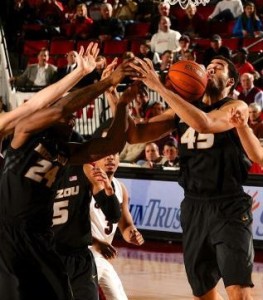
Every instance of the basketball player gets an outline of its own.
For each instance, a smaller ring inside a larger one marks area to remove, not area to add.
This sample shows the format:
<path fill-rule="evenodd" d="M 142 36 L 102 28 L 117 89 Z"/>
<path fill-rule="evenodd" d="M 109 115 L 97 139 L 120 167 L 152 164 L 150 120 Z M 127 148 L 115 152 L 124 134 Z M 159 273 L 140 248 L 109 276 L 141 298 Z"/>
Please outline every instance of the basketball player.
<path fill-rule="evenodd" d="M 118 226 L 125 241 L 139 246 L 143 244 L 144 240 L 140 232 L 136 228 L 129 210 L 129 202 L 127 190 L 123 183 L 116 179 L 114 176 L 119 164 L 119 154 L 114 155 L 110 155 L 95 162 L 96 167 L 100 168 L 102 172 L 99 180 L 103 183 L 106 189 L 110 189 L 114 188 L 117 197 L 121 205 L 121 217 L 118 224 L 114 224 L 107 219 L 100 208 L 96 204 L 94 197 L 92 197 L 90 212 L 92 233 L 93 241 L 91 249 L 94 255 L 98 273 L 99 286 L 101 288 L 106 299 L 123 300 L 128 299 L 126 295 L 119 277 L 109 260 L 110 260 L 116 257 L 117 253 L 116 249 L 111 244 Z"/>
<path fill-rule="evenodd" d="M 29 100 L 13 110 L 0 115 L 0 152 L 1 150 L 1 142 L 4 136 L 13 132 L 15 126 L 20 119 L 29 116 L 38 110 L 53 104 L 58 98 L 62 97 L 64 93 L 71 89 L 77 82 L 87 74 L 91 72 L 95 68 L 96 64 L 95 60 L 97 56 L 99 51 L 97 43 L 90 43 L 86 50 L 81 46 L 79 53 L 74 52 L 74 55 L 76 55 L 77 67 L 74 71 L 67 75 L 59 81 L 41 90 L 32 96 Z"/>
<path fill-rule="evenodd" d="M 105 216 L 109 221 L 113 223 L 118 221 L 120 217 L 120 208 L 119 203 L 113 191 L 108 196 L 102 186 L 98 188 L 94 186 L 92 187 L 86 175 L 87 169 L 94 168 L 87 164 L 83 166 L 68 166 L 63 174 L 58 181 L 54 206 L 53 229 L 55 236 L 56 249 L 63 261 L 69 276 L 70 281 L 74 297 L 79 300 L 98 300 L 98 280 L 96 267 L 93 256 L 88 247 L 92 242 L 89 210 L 92 192 L 96 201 L 96 205 L 101 208 L 105 212 Z"/>
<path fill-rule="evenodd" d="M 93 139 L 82 144 L 72 144 L 65 141 L 72 129 L 72 122 L 71 113 L 85 106 L 112 85 L 116 85 L 126 76 L 133 75 L 125 62 L 117 67 L 115 71 L 107 78 L 89 86 L 75 91 L 60 99 L 56 104 L 35 113 L 22 119 L 16 124 L 11 144 L 6 153 L 4 166 L 0 184 L 0 244 L 0 276 L 5 278 L 5 285 L 0 285 L 0 299 L 14 299 L 63 300 L 72 299 L 72 294 L 65 269 L 61 261 L 53 249 L 52 232 L 50 231 L 52 220 L 53 205 L 52 196 L 52 187 L 59 174 L 59 170 L 68 163 L 73 164 L 80 164 L 87 163 L 114 152 L 121 150 L 125 142 L 125 130 L 127 126 L 127 115 L 128 109 L 126 99 L 121 98 L 117 106 L 117 111 L 111 127 L 106 137 L 99 140 Z M 11 295 L 14 290 L 18 292 L 15 296 Z"/>
<path fill-rule="evenodd" d="M 56 186 L 53 221 L 53 230 L 55 234 L 55 243 L 57 252 L 59 253 L 66 267 L 75 299 L 80 300 L 98 300 L 98 280 L 95 262 L 92 254 L 88 247 L 92 242 L 90 215 L 90 210 L 91 196 L 97 208 L 103 216 L 103 220 L 107 219 L 107 222 L 114 225 L 120 218 L 120 204 L 110 184 L 106 188 L 100 179 L 106 175 L 98 167 L 94 168 L 91 164 L 83 164 L 85 165 L 68 166 L 60 177 Z M 121 96 L 126 100 L 133 95 L 127 89 Z M 93 143 L 98 143 L 101 138 L 97 138 Z M 106 147 L 112 147 L 109 143 Z M 99 148 L 98 152 L 103 150 Z"/>
<path fill-rule="evenodd" d="M 207 67 L 208 83 L 202 101 L 191 104 L 184 100 L 173 91 L 169 90 L 162 85 L 150 61 L 146 59 L 144 61 L 137 59 L 136 64 L 132 64 L 134 69 L 141 75 L 133 79 L 142 80 L 149 88 L 155 90 L 166 101 L 170 108 L 161 115 L 153 118 L 146 124 L 134 124 L 131 119 L 128 134 L 128 143 L 145 142 L 156 139 L 162 134 L 177 128 L 180 140 L 179 146 L 180 158 L 180 173 L 179 182 L 185 192 L 185 198 L 181 205 L 181 223 L 183 231 L 183 238 L 184 260 L 188 279 L 192 289 L 195 299 L 218 300 L 219 295 L 216 290 L 217 283 L 221 277 L 224 282 L 229 299 L 252 299 L 251 292 L 253 285 L 251 278 L 253 263 L 253 243 L 251 227 L 252 221 L 251 208 L 252 198 L 243 191 L 242 184 L 247 174 L 247 169 L 243 159 L 243 151 L 230 119 L 232 109 L 246 109 L 247 105 L 243 101 L 230 99 L 228 96 L 238 82 L 238 74 L 232 62 L 222 57 L 215 57 Z"/>

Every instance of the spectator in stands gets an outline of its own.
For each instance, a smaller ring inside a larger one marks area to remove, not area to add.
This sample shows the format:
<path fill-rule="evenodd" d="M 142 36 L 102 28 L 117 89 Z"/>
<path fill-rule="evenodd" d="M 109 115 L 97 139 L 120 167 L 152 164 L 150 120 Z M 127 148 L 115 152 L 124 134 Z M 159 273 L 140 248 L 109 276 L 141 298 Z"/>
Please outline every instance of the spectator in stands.
<path fill-rule="evenodd" d="M 145 148 L 145 159 L 143 160 L 139 160 L 135 163 L 137 164 L 144 168 L 152 168 L 161 167 L 163 157 L 160 155 L 159 148 L 156 143 L 152 142 L 148 142 L 150 143 L 146 143 Z"/>
<path fill-rule="evenodd" d="M 146 111 L 144 120 L 141 122 L 148 122 L 149 119 L 162 114 L 166 109 L 166 105 L 165 102 L 161 102 L 158 100 L 157 100 L 152 103 L 151 103 Z M 163 153 L 164 145 L 168 142 L 175 142 L 176 144 L 176 139 L 172 132 L 169 132 L 168 134 L 157 140 L 152 141 L 158 146 L 160 154 L 161 153 Z"/>
<path fill-rule="evenodd" d="M 77 39 L 88 39 L 92 34 L 92 27 L 93 21 L 88 15 L 88 11 L 87 7 L 85 3 L 81 3 L 76 6 L 76 11 L 73 17 L 70 22 L 71 23 L 64 27 L 66 32 L 65 32 L 67 37 Z"/>
<path fill-rule="evenodd" d="M 132 117 L 133 117 L 136 122 L 137 123 L 141 122 L 145 122 L 146 113 L 150 106 L 149 102 L 150 102 L 149 94 L 146 87 L 145 86 L 141 86 L 139 89 L 137 94 L 136 95 L 134 103 L 134 109 Z"/>
<path fill-rule="evenodd" d="M 254 75 L 254 79 L 258 79 L 260 75 L 259 74 L 256 70 L 254 66 L 248 61 L 249 52 L 246 47 L 245 49 L 244 47 L 239 49 L 238 49 L 232 59 L 235 64 L 235 66 L 238 71 L 240 75 L 240 76 L 245 73 L 250 73 Z"/>
<path fill-rule="evenodd" d="M 160 56 L 164 51 L 169 50 L 175 52 L 180 50 L 180 47 L 179 40 L 181 36 L 180 32 L 170 29 L 171 25 L 170 19 L 167 17 L 162 16 L 159 23 L 159 28 L 158 32 L 153 35 L 150 42 L 151 46 L 151 51 L 155 53 L 156 57 L 156 60 L 154 57 L 154 63 L 158 63 L 158 59 L 160 62 Z"/>
<path fill-rule="evenodd" d="M 66 22 L 66 18 L 65 16 L 63 3 L 61 1 L 53 0 L 42 0 L 39 6 L 38 15 L 38 19 L 41 24 L 44 25 L 47 36 L 45 37 L 50 38 L 61 35 L 60 34 L 60 26 Z"/>
<path fill-rule="evenodd" d="M 107 65 L 107 62 L 105 57 L 101 55 L 100 55 L 96 57 L 96 66 L 94 70 L 90 73 L 84 77 L 76 84 L 74 88 L 80 88 L 98 81 L 101 79 L 101 75 L 103 71 Z M 67 74 L 74 70 L 77 67 L 76 58 L 74 51 L 70 51 L 70 52 L 66 54 L 67 61 L 67 65 L 63 67 L 58 68 L 57 71 L 57 77 L 56 75 L 57 80 L 61 79 L 63 77 Z"/>
<path fill-rule="evenodd" d="M 174 55 L 174 61 L 182 60 L 183 55 L 184 57 L 185 52 L 189 50 L 191 42 L 190 37 L 188 35 L 182 34 L 179 40 L 180 50 L 175 52 Z"/>
<path fill-rule="evenodd" d="M 203 63 L 206 67 L 208 65 L 215 56 L 221 55 L 229 59 L 230 59 L 231 55 L 231 53 L 230 49 L 222 44 L 222 39 L 220 35 L 216 34 L 215 34 L 211 37 L 210 42 L 210 47 L 205 50 L 203 58 Z"/>
<path fill-rule="evenodd" d="M 216 4 L 214 9 L 212 13 L 208 17 L 208 21 L 230 21 L 235 19 L 239 17 L 243 12 L 243 5 L 241 0 L 222 0 Z"/>
<path fill-rule="evenodd" d="M 151 60 L 153 60 L 154 54 L 151 50 L 150 41 L 144 40 L 143 40 L 140 45 L 139 48 L 139 54 L 138 52 L 137 56 L 142 59 L 147 58 Z"/>
<path fill-rule="evenodd" d="M 72 71 L 77 67 L 76 57 L 74 51 L 70 51 L 70 52 L 66 54 L 67 64 L 66 66 L 60 67 L 57 70 L 57 80 L 59 80 Z"/>
<path fill-rule="evenodd" d="M 160 78 L 163 83 L 165 83 L 165 81 L 168 71 L 170 67 L 174 62 L 174 55 L 173 51 L 169 50 L 167 50 L 162 53 L 160 62 L 154 64 L 155 71 L 156 70 L 159 74 Z"/>
<path fill-rule="evenodd" d="M 135 164 L 137 160 L 143 159 L 144 155 L 144 151 L 146 143 L 129 144 L 127 141 L 123 149 L 120 154 L 120 161 L 123 162 L 128 163 Z"/>
<path fill-rule="evenodd" d="M 125 29 L 124 25 L 120 19 L 114 18 L 112 17 L 113 9 L 111 4 L 109 3 L 102 3 L 101 6 L 100 11 L 101 15 L 101 19 L 94 22 L 94 24 L 93 37 L 98 38 L 102 42 L 104 41 L 113 39 L 114 40 L 121 40 L 124 38 L 125 34 Z"/>
<path fill-rule="evenodd" d="M 192 3 L 190 3 L 184 10 L 184 14 L 179 23 L 179 31 L 184 34 L 188 35 L 191 38 L 203 37 L 207 36 L 207 28 L 205 20 L 203 16 L 199 13 L 198 13 L 196 5 Z"/>
<path fill-rule="evenodd" d="M 151 21 L 151 25 L 150 30 L 151 35 L 155 34 L 158 30 L 159 29 L 158 27 L 162 17 L 168 17 L 170 20 L 171 25 L 170 26 L 172 30 L 178 30 L 178 21 L 176 17 L 172 14 L 171 13 L 170 8 L 170 4 L 167 2 L 161 2 L 158 6 L 158 13 L 153 16 L 150 21 Z"/>
<path fill-rule="evenodd" d="M 262 139 L 263 137 L 263 121 L 261 118 L 262 111 L 262 107 L 256 103 L 250 103 L 249 106 L 249 119 L 248 123 L 251 128 L 256 136 L 260 139 Z"/>
<path fill-rule="evenodd" d="M 156 2 L 151 0 L 139 0 L 141 1 L 137 1 L 138 7 L 138 9 L 136 15 L 135 20 L 139 22 L 152 22 L 152 16 L 154 15 L 156 8 Z"/>
<path fill-rule="evenodd" d="M 247 104 L 256 103 L 263 111 L 263 91 L 259 88 L 254 85 L 254 76 L 250 73 L 243 73 L 240 78 L 241 86 L 240 93 L 238 97 L 238 99 L 245 101 Z"/>
<path fill-rule="evenodd" d="M 163 103 L 159 101 L 154 101 L 146 111 L 145 116 L 145 121 L 149 121 L 147 120 L 155 116 L 159 115 L 163 113 L 165 109 L 165 107 L 164 103 Z"/>
<path fill-rule="evenodd" d="M 169 141 L 165 142 L 163 149 L 163 160 L 162 165 L 164 166 L 171 167 L 175 167 L 179 168 L 179 160 L 177 142 L 174 140 L 167 140 Z"/>
<path fill-rule="evenodd" d="M 233 36 L 241 38 L 254 37 L 262 37 L 263 35 L 263 26 L 261 21 L 257 14 L 255 4 L 252 2 L 245 2 L 244 7 L 244 11 L 238 18 L 235 23 L 233 30 Z"/>
<path fill-rule="evenodd" d="M 189 49 L 185 50 L 185 51 L 183 55 L 182 54 L 181 60 L 189 60 L 196 61 L 196 51 L 195 53 L 194 49 Z"/>
<path fill-rule="evenodd" d="M 68 0 L 68 2 L 67 0 L 65 4 L 64 2 L 65 13 L 65 17 L 68 22 L 70 22 L 74 17 L 76 12 L 76 8 L 78 4 L 79 4 L 81 3 L 77 0 Z"/>
<path fill-rule="evenodd" d="M 46 48 L 42 48 L 39 53 L 37 57 L 38 59 L 38 63 L 28 65 L 26 69 L 23 73 L 23 74 L 17 77 L 14 77 L 10 79 L 11 83 L 14 83 L 16 87 L 21 88 L 21 87 L 28 88 L 42 88 L 54 82 L 56 78 L 57 68 L 57 67 L 53 65 L 48 63 L 49 57 L 49 52 Z"/>
<path fill-rule="evenodd" d="M 135 1 L 131 0 L 114 0 L 113 7 L 113 17 L 124 21 L 125 23 L 126 24 L 134 21 L 136 13 L 138 9 L 138 5 Z"/>
<path fill-rule="evenodd" d="M 262 144 L 263 138 L 263 122 L 261 118 L 262 111 L 262 107 L 256 103 L 253 103 L 249 104 L 249 117 L 248 124 L 257 138 L 261 141 L 261 145 Z M 257 163 L 255 163 L 253 162 L 251 167 L 249 171 L 249 173 L 258 174 L 262 174 L 263 172 L 263 168 Z"/>

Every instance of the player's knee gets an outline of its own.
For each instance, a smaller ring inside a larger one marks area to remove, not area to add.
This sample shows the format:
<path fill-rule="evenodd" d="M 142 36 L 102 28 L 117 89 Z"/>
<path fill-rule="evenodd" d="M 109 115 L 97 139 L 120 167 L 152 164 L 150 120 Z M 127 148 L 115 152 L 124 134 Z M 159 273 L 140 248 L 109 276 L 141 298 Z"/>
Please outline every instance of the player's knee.
<path fill-rule="evenodd" d="M 249 287 L 243 287 L 239 285 L 231 285 L 233 286 L 228 286 L 226 289 L 229 299 L 230 300 L 253 300 L 252 296 L 251 295 L 251 288 Z"/>
<path fill-rule="evenodd" d="M 199 297 L 194 297 L 194 300 L 224 300 L 220 295 L 217 290 L 215 286 L 214 288 L 210 290 L 210 291 L 203 295 Z"/>

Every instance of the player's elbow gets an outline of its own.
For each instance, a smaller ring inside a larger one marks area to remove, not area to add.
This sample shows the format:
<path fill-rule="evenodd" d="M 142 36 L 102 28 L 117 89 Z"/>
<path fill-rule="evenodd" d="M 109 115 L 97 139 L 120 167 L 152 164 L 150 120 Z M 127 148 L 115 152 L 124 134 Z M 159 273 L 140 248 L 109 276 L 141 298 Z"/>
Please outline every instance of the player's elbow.
<path fill-rule="evenodd" d="M 201 123 L 197 123 L 191 126 L 193 128 L 199 133 L 210 133 L 211 131 L 211 127 L 208 122 L 203 122 Z"/>

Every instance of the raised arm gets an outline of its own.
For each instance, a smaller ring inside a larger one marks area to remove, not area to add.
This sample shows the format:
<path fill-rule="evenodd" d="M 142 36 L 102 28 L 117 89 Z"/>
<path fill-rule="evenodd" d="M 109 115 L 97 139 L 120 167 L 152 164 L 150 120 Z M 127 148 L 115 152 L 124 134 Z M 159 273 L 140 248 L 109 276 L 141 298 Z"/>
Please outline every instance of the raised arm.
<path fill-rule="evenodd" d="M 137 92 L 138 88 L 135 84 L 126 89 L 120 98 L 118 103 L 116 107 L 116 112 L 111 125 L 105 137 L 93 138 L 85 143 L 78 145 L 71 144 L 71 156 L 70 163 L 74 164 L 78 164 L 98 160 L 108 155 L 115 153 L 121 152 L 126 142 L 127 138 L 126 132 L 128 128 L 128 106 L 129 102 L 133 100 L 134 96 Z"/>
<path fill-rule="evenodd" d="M 174 112 L 177 115 L 186 123 L 191 127 L 197 131 L 203 133 L 213 133 L 225 131 L 234 127 L 229 121 L 231 113 L 231 109 L 240 107 L 241 108 L 246 104 L 242 101 L 237 100 L 233 101 L 229 104 L 225 105 L 219 109 L 213 111 L 209 113 L 205 113 L 193 105 L 186 101 L 181 97 L 173 91 L 169 90 L 161 83 L 157 74 L 154 69 L 151 61 L 147 59 L 143 60 L 136 58 L 139 62 L 137 64 L 131 63 L 132 67 L 141 75 L 134 78 L 142 81 L 151 89 L 155 91 L 166 101 L 169 106 Z"/>
<path fill-rule="evenodd" d="M 113 116 L 115 115 L 116 110 L 116 106 L 118 102 L 119 96 L 117 90 L 115 86 L 111 86 L 110 88 L 105 91 L 105 96 L 108 102 L 111 111 Z M 114 70 L 117 64 L 117 58 L 115 58 L 103 71 L 101 77 L 102 80 L 108 77 Z"/>
<path fill-rule="evenodd" d="M 99 51 L 98 47 L 96 43 L 90 43 L 85 52 L 82 46 L 79 52 L 74 54 L 77 56 L 77 68 L 57 82 L 43 89 L 34 95 L 30 100 L 11 111 L 5 114 L 0 116 L 0 136 L 3 136 L 7 134 L 12 132 L 19 120 L 34 113 L 39 110 L 50 105 L 51 105 L 61 97 L 69 90 L 84 76 L 89 73 L 93 71 L 96 65 L 95 60 L 97 56 Z"/>
<path fill-rule="evenodd" d="M 95 200 L 97 204 L 101 209 L 105 216 L 108 221 L 114 223 L 118 222 L 121 216 L 120 206 L 119 202 L 109 181 L 107 174 L 100 168 L 93 166 L 89 164 L 85 164 L 83 167 L 84 172 L 86 176 L 90 182 L 92 186 L 92 193 Z"/>
<path fill-rule="evenodd" d="M 114 72 L 108 77 L 103 80 L 78 90 L 72 92 L 58 101 L 52 106 L 43 109 L 19 121 L 15 128 L 14 138 L 12 140 L 12 146 L 16 148 L 20 147 L 32 133 L 43 130 L 57 123 L 63 118 L 67 117 L 77 110 L 85 106 L 95 99 L 109 87 L 117 84 L 127 75 L 133 74 L 128 67 L 127 63 L 118 66 Z M 126 129 L 127 123 L 127 101 L 123 98 L 117 106 L 116 121 L 112 126 L 109 132 L 118 134 L 112 139 L 115 144 L 113 153 L 118 152 L 123 146 L 124 140 L 123 133 Z M 92 157 L 97 157 L 95 153 L 100 153 L 99 147 L 96 147 L 97 143 L 95 143 L 94 147 L 87 147 L 90 145 L 82 144 L 86 146 L 78 149 L 80 151 L 85 151 L 85 147 L 89 149 L 88 155 L 83 155 L 88 159 L 79 161 L 81 159 L 76 157 L 76 147 L 71 150 L 74 152 L 72 159 L 76 158 L 76 159 L 78 164 L 93 161 Z M 107 148 L 105 143 L 109 142 L 108 137 L 102 142 L 103 147 Z M 112 134 L 108 135 L 112 138 Z M 119 125 L 116 122 L 119 122 Z"/>
<path fill-rule="evenodd" d="M 248 109 L 246 110 L 237 109 L 233 109 L 231 115 L 230 121 L 236 128 L 242 145 L 248 156 L 252 161 L 257 163 L 263 165 L 263 149 L 258 138 L 254 135 L 253 131 L 248 125 Z"/>
<path fill-rule="evenodd" d="M 141 143 L 152 141 L 159 139 L 167 135 L 167 134 L 175 129 L 175 116 L 174 112 L 170 109 L 161 114 L 155 117 L 149 119 L 147 123 L 135 123 L 133 119 L 129 116 L 129 125 L 127 133 L 127 140 L 130 144 Z"/>
<path fill-rule="evenodd" d="M 131 243 L 137 245 L 141 245 L 145 242 L 144 241 L 143 237 L 134 224 L 132 217 L 129 210 L 129 201 L 128 192 L 125 186 L 121 183 L 122 191 L 123 191 L 122 212 L 120 220 L 118 224 L 118 226 L 123 237 L 126 242 Z"/>
<path fill-rule="evenodd" d="M 59 101 L 56 105 L 63 107 L 65 114 L 69 114 L 85 106 L 95 99 L 106 90 L 112 86 L 116 86 L 118 84 L 123 80 L 125 76 L 134 76 L 135 73 L 136 72 L 129 67 L 129 63 L 128 61 L 119 65 L 109 76 L 104 79 L 100 81 L 78 90 L 72 92 Z M 76 99 L 79 101 L 72 101 L 72 99 Z"/>

